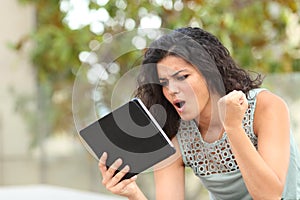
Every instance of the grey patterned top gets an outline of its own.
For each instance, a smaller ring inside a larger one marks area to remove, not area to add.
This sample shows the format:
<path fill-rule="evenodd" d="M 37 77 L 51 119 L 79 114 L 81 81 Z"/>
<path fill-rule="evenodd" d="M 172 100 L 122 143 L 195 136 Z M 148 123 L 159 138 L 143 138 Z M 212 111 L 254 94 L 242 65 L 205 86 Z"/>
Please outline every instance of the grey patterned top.
<path fill-rule="evenodd" d="M 195 122 L 193 121 L 185 121 L 181 120 L 180 126 L 176 136 L 179 143 L 184 164 L 192 169 L 209 191 L 211 199 L 240 199 L 252 199 L 247 190 L 237 163 L 231 149 L 226 132 L 223 133 L 222 138 L 212 143 L 204 141 Z M 294 169 L 289 169 L 289 174 L 298 174 L 298 180 L 296 175 L 288 176 L 284 194 L 283 197 L 287 199 L 296 199 L 300 198 L 300 155 L 293 140 L 293 136 L 291 134 L 291 157 L 290 162 Z M 257 138 L 253 130 L 253 125 L 254 113 L 256 105 L 256 97 L 258 93 L 265 89 L 255 89 L 250 91 L 247 97 L 249 106 L 245 114 L 243 121 L 243 127 L 247 135 L 250 139 L 253 145 L 257 148 Z"/>

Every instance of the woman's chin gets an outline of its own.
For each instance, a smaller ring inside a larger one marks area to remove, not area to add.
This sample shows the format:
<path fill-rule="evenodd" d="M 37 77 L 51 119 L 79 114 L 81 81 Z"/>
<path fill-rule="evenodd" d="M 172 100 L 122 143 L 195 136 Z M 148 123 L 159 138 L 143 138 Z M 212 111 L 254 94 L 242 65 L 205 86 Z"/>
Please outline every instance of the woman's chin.
<path fill-rule="evenodd" d="M 179 113 L 180 118 L 184 121 L 190 121 L 194 119 L 192 116 L 190 116 L 184 115 Z"/>

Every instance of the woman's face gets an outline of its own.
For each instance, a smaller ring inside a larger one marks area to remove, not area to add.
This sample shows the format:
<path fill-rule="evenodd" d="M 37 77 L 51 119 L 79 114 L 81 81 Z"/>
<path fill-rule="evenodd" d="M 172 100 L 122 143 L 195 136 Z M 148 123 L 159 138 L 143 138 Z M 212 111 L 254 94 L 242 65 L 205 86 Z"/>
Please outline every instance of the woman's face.
<path fill-rule="evenodd" d="M 200 119 L 200 114 L 204 109 L 209 102 L 210 101 L 210 97 L 206 82 L 204 78 L 198 70 L 198 69 L 183 59 L 179 57 L 173 56 L 169 56 L 157 63 L 157 69 L 159 81 L 162 86 L 163 93 L 166 98 L 174 107 L 182 119 L 186 121 L 196 119 L 198 122 Z"/>

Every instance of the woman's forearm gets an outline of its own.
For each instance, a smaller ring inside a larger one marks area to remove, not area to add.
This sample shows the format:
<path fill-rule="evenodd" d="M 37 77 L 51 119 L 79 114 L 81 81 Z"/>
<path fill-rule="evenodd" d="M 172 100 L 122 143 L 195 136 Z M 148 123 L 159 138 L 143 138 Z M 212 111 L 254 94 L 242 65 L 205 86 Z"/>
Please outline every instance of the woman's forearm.
<path fill-rule="evenodd" d="M 284 181 L 281 181 L 275 173 L 267 164 L 263 159 L 259 153 L 255 148 L 246 134 L 243 128 L 234 128 L 236 129 L 226 130 L 230 143 L 232 149 L 246 185 L 249 192 L 254 199 L 280 199 L 284 186 Z"/>

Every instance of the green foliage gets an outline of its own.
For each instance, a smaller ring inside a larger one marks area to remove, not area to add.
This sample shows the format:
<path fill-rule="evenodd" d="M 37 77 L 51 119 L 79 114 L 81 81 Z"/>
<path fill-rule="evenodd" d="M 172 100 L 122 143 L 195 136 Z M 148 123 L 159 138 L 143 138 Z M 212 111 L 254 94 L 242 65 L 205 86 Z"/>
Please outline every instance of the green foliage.
<path fill-rule="evenodd" d="M 112 0 L 104 5 L 99 5 L 96 0 L 89 0 L 89 10 L 96 10 L 105 7 L 111 19 L 102 23 L 104 27 L 104 33 L 114 34 L 129 30 L 125 22 L 129 19 L 134 20 L 136 29 L 140 26 L 142 18 L 148 15 L 160 16 L 161 22 L 161 27 L 171 29 L 186 26 L 200 26 L 216 35 L 225 45 L 239 64 L 244 67 L 253 70 L 257 70 L 265 73 L 272 72 L 283 72 L 300 71 L 299 58 L 300 39 L 296 40 L 298 44 L 291 42 L 294 32 L 286 32 L 294 22 L 299 28 L 299 2 L 295 0 L 253 1 L 239 0 L 220 1 L 216 0 L 173 0 L 159 1 L 151 0 L 147 1 L 139 0 Z M 30 34 L 29 39 L 33 41 L 35 45 L 31 53 L 32 61 L 37 73 L 37 80 L 41 90 L 48 91 L 40 93 L 42 99 L 48 99 L 46 121 L 51 124 L 49 133 L 64 131 L 69 131 L 73 125 L 71 111 L 72 85 L 77 71 L 81 65 L 78 55 L 83 51 L 91 51 L 88 44 L 92 39 L 103 40 L 103 34 L 92 33 L 89 23 L 76 30 L 71 29 L 65 21 L 67 13 L 60 11 L 60 3 L 64 2 L 68 3 L 72 0 L 20 0 L 21 3 L 32 3 L 36 7 L 37 25 L 36 29 Z M 126 66 L 130 57 L 119 59 L 120 66 Z M 23 41 L 16 45 L 16 49 L 21 49 Z M 120 73 L 127 71 L 123 68 Z"/>

